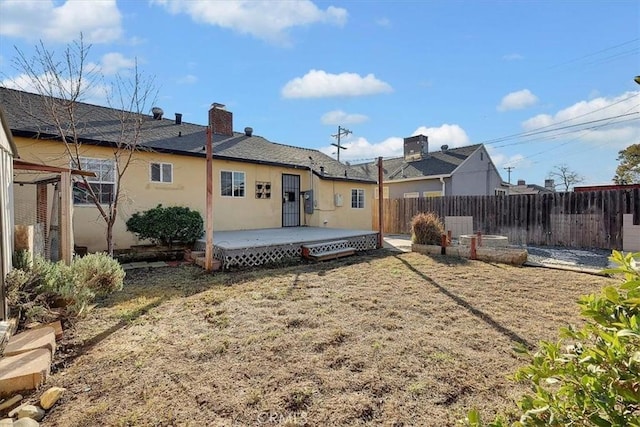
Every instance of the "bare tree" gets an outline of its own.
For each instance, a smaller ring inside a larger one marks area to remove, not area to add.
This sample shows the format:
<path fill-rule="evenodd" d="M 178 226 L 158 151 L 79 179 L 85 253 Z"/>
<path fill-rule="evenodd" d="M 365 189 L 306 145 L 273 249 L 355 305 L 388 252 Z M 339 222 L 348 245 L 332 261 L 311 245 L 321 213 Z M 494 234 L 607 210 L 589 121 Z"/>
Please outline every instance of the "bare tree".
<path fill-rule="evenodd" d="M 137 62 L 127 78 L 117 75 L 109 84 L 105 84 L 105 77 L 98 66 L 88 61 L 91 45 L 85 44 L 81 33 L 79 40 L 70 43 L 59 57 L 51 50 L 47 49 L 42 41 L 36 46 L 34 56 L 28 57 L 16 47 L 17 55 L 13 61 L 14 68 L 21 74 L 13 83 L 17 88 L 40 95 L 45 118 L 39 117 L 41 124 L 47 128 L 46 134 L 55 133 L 55 137 L 63 143 L 65 152 L 71 166 L 80 170 L 87 169 L 81 160 L 81 149 L 87 129 L 98 132 L 100 128 L 91 126 L 92 117 L 79 107 L 83 100 L 91 96 L 104 96 L 113 114 L 109 119 L 116 123 L 109 135 L 93 135 L 92 139 L 104 140 L 111 149 L 114 168 L 112 172 L 115 181 L 112 193 L 105 195 L 84 176 L 80 177 L 88 199 L 93 202 L 106 226 L 107 251 L 112 256 L 114 247 L 113 232 L 122 195 L 121 184 L 140 144 L 145 120 L 145 114 L 157 94 L 153 77 L 145 77 L 138 69 Z M 25 114 L 36 114 L 25 107 Z"/>
<path fill-rule="evenodd" d="M 564 164 L 560 164 L 553 167 L 553 168 L 548 174 L 548 179 L 553 179 L 555 183 L 555 187 L 559 187 L 564 188 L 565 192 L 569 191 L 574 186 L 584 181 L 584 178 L 576 172 L 570 169 L 568 165 Z"/>

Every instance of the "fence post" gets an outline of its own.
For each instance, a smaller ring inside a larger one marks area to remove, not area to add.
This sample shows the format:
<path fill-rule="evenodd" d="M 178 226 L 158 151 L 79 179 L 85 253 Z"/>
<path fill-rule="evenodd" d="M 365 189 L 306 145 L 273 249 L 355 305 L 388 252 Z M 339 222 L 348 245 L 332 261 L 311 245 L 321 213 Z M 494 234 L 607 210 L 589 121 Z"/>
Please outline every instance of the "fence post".
<path fill-rule="evenodd" d="M 477 239 L 477 245 L 478 247 L 482 247 L 482 233 L 481 231 L 477 231 L 477 235 L 476 233 Z"/>
<path fill-rule="evenodd" d="M 446 234 L 442 234 L 441 237 L 441 253 L 442 255 L 446 255 L 447 240 L 447 236 Z"/>
<path fill-rule="evenodd" d="M 472 237 L 471 239 L 470 258 L 471 260 L 475 260 L 477 259 L 476 246 L 476 237 Z"/>

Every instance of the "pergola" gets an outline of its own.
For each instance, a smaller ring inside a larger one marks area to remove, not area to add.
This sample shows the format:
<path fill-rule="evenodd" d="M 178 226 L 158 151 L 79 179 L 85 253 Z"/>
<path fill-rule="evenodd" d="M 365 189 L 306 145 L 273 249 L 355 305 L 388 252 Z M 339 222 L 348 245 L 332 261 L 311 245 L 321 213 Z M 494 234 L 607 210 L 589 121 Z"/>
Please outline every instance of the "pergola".
<path fill-rule="evenodd" d="M 46 185 L 53 183 L 60 182 L 59 190 L 60 192 L 60 216 L 59 225 L 60 247 L 60 257 L 66 264 L 70 264 L 73 254 L 73 236 L 72 219 L 73 193 L 71 175 L 78 175 L 95 177 L 95 173 L 91 172 L 27 162 L 19 159 L 14 159 L 13 164 L 14 172 L 19 170 L 55 174 L 55 176 L 45 179 L 41 179 L 31 182 L 21 182 L 21 184 L 34 184 L 37 186 L 36 195 L 36 200 L 38 215 L 42 216 L 39 220 L 46 224 L 47 200 L 47 194 Z"/>

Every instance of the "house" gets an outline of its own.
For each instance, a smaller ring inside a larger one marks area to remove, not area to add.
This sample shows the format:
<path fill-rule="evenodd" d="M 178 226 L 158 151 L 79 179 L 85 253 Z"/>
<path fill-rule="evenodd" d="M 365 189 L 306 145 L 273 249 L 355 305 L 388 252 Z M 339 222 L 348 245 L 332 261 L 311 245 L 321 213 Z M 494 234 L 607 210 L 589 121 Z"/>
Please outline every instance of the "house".
<path fill-rule="evenodd" d="M 0 106 L 0 216 L 0 321 L 7 320 L 8 312 L 5 296 L 5 278 L 12 266 L 13 240 L 13 159 L 18 156 L 17 148 L 14 142 L 2 108 Z"/>
<path fill-rule="evenodd" d="M 114 151 L 122 123 L 119 119 L 119 110 L 83 103 L 76 105 L 80 132 L 81 165 L 70 165 L 63 144 L 51 125 L 49 116 L 43 113 L 43 96 L 0 87 L 0 101 L 6 109 L 9 123 L 22 158 L 29 161 L 94 171 L 97 176 L 88 180 L 106 206 L 109 202 L 116 184 L 121 186 L 120 206 L 113 232 L 116 249 L 126 248 L 139 243 L 133 234 L 126 230 L 126 221 L 132 214 L 152 208 L 159 204 L 185 206 L 198 211 L 205 217 L 206 182 L 205 151 L 207 126 L 182 121 L 182 114 L 176 113 L 174 119 L 164 118 L 162 108 L 152 108 L 152 114 L 139 117 L 142 124 L 138 148 L 121 183 L 116 182 Z M 377 182 L 357 169 L 343 164 L 316 150 L 275 143 L 255 134 L 250 126 L 242 132 L 234 131 L 233 114 L 221 104 L 212 104 L 207 121 L 213 130 L 213 226 L 215 231 L 307 226 L 372 230 L 371 202 Z M 92 251 L 106 250 L 105 225 L 94 205 L 82 190 L 81 182 L 74 186 L 74 205 L 73 222 L 75 243 Z M 20 189 L 16 188 L 16 200 Z"/>
<path fill-rule="evenodd" d="M 404 155 L 401 157 L 383 160 L 383 169 L 384 197 L 390 199 L 447 196 L 476 195 L 493 195 L 500 191 L 502 180 L 484 145 L 480 144 L 450 149 L 447 145 L 442 145 L 439 151 L 429 151 L 428 137 L 424 135 L 412 136 L 404 139 Z M 375 163 L 356 165 L 360 170 L 372 179 L 377 177 L 377 167 Z"/>
<path fill-rule="evenodd" d="M 506 190 L 508 195 L 536 194 L 546 194 L 555 192 L 555 187 L 553 179 L 545 179 L 544 187 L 536 184 L 527 184 L 525 180 L 518 180 L 516 185 L 504 183 Z"/>
<path fill-rule="evenodd" d="M 633 190 L 640 189 L 640 184 L 603 184 L 601 185 L 574 186 L 573 191 L 576 192 L 602 191 L 617 190 Z"/>

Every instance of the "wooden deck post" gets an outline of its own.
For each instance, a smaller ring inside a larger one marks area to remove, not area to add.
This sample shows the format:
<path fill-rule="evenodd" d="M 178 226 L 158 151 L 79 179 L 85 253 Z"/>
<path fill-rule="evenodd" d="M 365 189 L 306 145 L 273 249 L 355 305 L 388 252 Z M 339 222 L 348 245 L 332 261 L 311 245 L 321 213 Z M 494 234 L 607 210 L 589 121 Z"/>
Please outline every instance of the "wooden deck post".
<path fill-rule="evenodd" d="M 73 244 L 72 207 L 72 192 L 71 171 L 61 171 L 60 192 L 60 219 L 59 223 L 60 239 L 60 259 L 64 261 L 68 266 L 71 263 L 73 254 Z"/>
<path fill-rule="evenodd" d="M 477 231 L 477 235 L 476 233 L 477 239 L 477 245 L 478 247 L 482 247 L 482 233 L 481 231 Z"/>
<path fill-rule="evenodd" d="M 442 234 L 441 237 L 441 253 L 442 255 L 446 255 L 447 240 L 447 236 L 446 234 Z"/>
<path fill-rule="evenodd" d="M 378 156 L 378 221 L 378 228 L 379 232 L 378 237 L 378 247 L 379 249 L 383 247 L 384 227 L 384 222 L 383 218 L 384 212 L 384 207 L 383 203 L 384 201 L 383 172 L 383 158 Z"/>
<path fill-rule="evenodd" d="M 212 137 L 212 131 L 211 126 L 208 126 L 206 132 L 207 141 L 206 139 L 206 235 L 205 258 L 205 270 L 209 272 L 213 270 L 213 208 L 212 204 L 213 200 L 213 190 Z"/>

